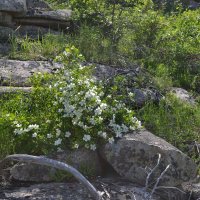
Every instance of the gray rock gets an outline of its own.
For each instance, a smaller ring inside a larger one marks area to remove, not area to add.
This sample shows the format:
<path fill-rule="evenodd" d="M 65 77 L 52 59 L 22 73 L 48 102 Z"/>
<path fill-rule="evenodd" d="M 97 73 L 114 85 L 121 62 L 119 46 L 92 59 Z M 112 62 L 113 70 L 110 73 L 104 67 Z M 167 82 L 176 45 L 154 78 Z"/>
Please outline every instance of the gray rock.
<path fill-rule="evenodd" d="M 0 194 L 0 199 L 10 199 L 21 200 L 25 199 L 36 200 L 34 199 L 41 200 L 47 199 L 50 200 L 62 199 L 71 200 L 93 200 L 88 191 L 83 185 L 77 182 L 71 182 L 69 183 L 58 183 L 38 184 L 34 185 L 15 188 L 9 187 L 3 190 Z M 123 179 L 117 178 L 111 177 L 113 178 L 100 178 L 91 182 L 100 191 L 106 191 L 107 195 L 104 195 L 104 200 L 126 200 L 131 199 L 144 200 L 143 196 L 150 194 L 144 192 L 144 188 L 139 187 L 134 184 Z M 153 195 L 152 200 L 164 200 L 157 195 Z"/>
<path fill-rule="evenodd" d="M 149 89 L 148 87 L 142 86 L 140 88 L 136 87 L 137 82 L 139 82 L 138 79 L 138 77 L 143 76 L 141 77 L 148 76 L 143 73 L 139 67 L 137 67 L 134 69 L 124 69 L 107 66 L 98 64 L 93 64 L 95 65 L 94 76 L 99 80 L 111 80 L 118 75 L 124 75 L 128 79 L 131 84 L 126 86 L 128 87 L 126 89 L 134 94 L 134 106 L 141 107 L 147 102 L 149 101 L 158 102 L 160 101 L 161 97 L 160 93 L 157 90 L 153 89 Z"/>
<path fill-rule="evenodd" d="M 189 93 L 189 92 L 182 88 L 172 88 L 170 91 L 170 93 L 174 94 L 177 98 L 184 102 L 186 102 L 192 105 L 195 105 L 195 100 Z"/>
<path fill-rule="evenodd" d="M 20 164 L 17 164 L 12 167 L 10 171 L 11 178 L 15 180 L 21 181 L 36 182 L 46 182 L 53 181 L 55 178 L 56 170 L 53 168 L 48 167 L 35 164 L 29 164 L 24 163 Z"/>
<path fill-rule="evenodd" d="M 0 26 L 0 43 L 3 43 L 4 41 L 4 43 L 8 41 L 8 39 L 12 36 L 13 32 L 14 31 L 10 28 L 2 26 Z"/>
<path fill-rule="evenodd" d="M 200 7 L 200 3 L 196 2 L 197 1 L 190 0 L 189 3 L 190 1 L 188 8 L 193 9 L 198 9 Z"/>
<path fill-rule="evenodd" d="M 27 14 L 26 16 L 17 18 L 14 19 L 15 23 L 19 25 L 30 25 L 46 27 L 58 30 L 61 29 L 66 29 L 66 30 L 70 27 L 71 23 L 71 11 L 69 10 L 62 10 L 50 11 L 34 10 L 30 10 Z"/>
<path fill-rule="evenodd" d="M 94 176 L 101 175 L 102 173 L 102 169 L 98 154 L 97 153 L 96 151 L 93 151 L 83 148 L 79 149 L 73 150 L 65 150 L 64 152 L 56 153 L 55 155 L 51 156 L 52 158 L 62 162 L 65 162 L 71 165 L 82 172 L 83 173 L 87 175 Z"/>
<path fill-rule="evenodd" d="M 60 67 L 60 65 L 55 63 L 55 64 L 45 61 L 20 61 L 12 60 L 0 59 L 0 85 L 7 86 L 12 86 L 16 87 L 21 86 L 30 86 L 30 82 L 29 84 L 28 79 L 29 78 L 35 73 L 41 72 L 42 73 L 48 73 L 55 72 L 53 71 Z"/>
<path fill-rule="evenodd" d="M 98 157 L 97 152 L 92 151 L 85 149 L 78 149 L 72 151 L 68 150 L 61 153 L 56 153 L 55 155 L 51 156 L 49 156 L 53 159 L 69 164 L 77 169 L 85 175 L 90 177 L 94 177 L 102 174 L 101 164 Z M 55 180 L 63 177 L 59 177 L 59 172 L 55 169 L 50 167 L 38 165 L 36 164 L 23 163 L 21 164 L 17 164 L 12 167 L 10 171 L 10 177 L 15 180 L 21 181 L 42 182 L 47 182 Z"/>
<path fill-rule="evenodd" d="M 40 11 L 35 10 L 34 12 L 28 12 L 26 18 L 28 17 L 35 18 L 44 19 L 53 20 L 68 21 L 70 19 L 72 12 L 73 11 L 69 10 L 65 9 L 66 10 L 62 10 L 46 11 L 42 11 L 38 10 Z"/>
<path fill-rule="evenodd" d="M 11 44 L 6 42 L 4 43 L 0 43 L 0 58 L 4 56 L 8 55 L 11 50 Z"/>
<path fill-rule="evenodd" d="M 11 12 L 13 14 L 24 14 L 27 10 L 26 4 L 26 0 L 1 0 L 0 3 L 0 11 Z"/>
<path fill-rule="evenodd" d="M 0 10 L 0 25 L 8 26 L 12 26 L 13 22 L 12 24 L 12 15 L 8 13 L 4 12 L 1 12 Z"/>
<path fill-rule="evenodd" d="M 167 172 L 161 180 L 160 184 L 164 186 L 177 186 L 184 182 L 194 179 L 196 175 L 197 171 L 197 167 L 193 161 L 179 150 L 162 139 L 153 135 L 149 132 L 145 130 L 142 130 L 137 133 L 136 132 L 125 135 L 122 139 L 119 139 L 116 143 L 112 144 L 107 144 L 101 149 L 101 154 L 116 171 L 119 175 L 144 186 L 147 175 L 145 169 L 147 167 L 152 168 L 156 165 L 158 157 L 158 152 L 162 158 L 158 168 L 155 173 L 151 177 L 151 183 L 157 179 L 161 173 L 166 167 L 169 163 L 171 165 Z"/>
<path fill-rule="evenodd" d="M 182 185 L 184 190 L 185 191 L 192 194 L 192 195 L 191 197 L 195 200 L 200 200 L 200 182 L 198 183 L 186 183 Z"/>
<path fill-rule="evenodd" d="M 50 10 L 51 9 L 49 5 L 45 1 L 41 0 L 28 0 L 26 1 L 27 7 L 28 10 L 33 9 L 38 9 L 45 10 L 43 9 L 47 10 L 45 9 Z"/>

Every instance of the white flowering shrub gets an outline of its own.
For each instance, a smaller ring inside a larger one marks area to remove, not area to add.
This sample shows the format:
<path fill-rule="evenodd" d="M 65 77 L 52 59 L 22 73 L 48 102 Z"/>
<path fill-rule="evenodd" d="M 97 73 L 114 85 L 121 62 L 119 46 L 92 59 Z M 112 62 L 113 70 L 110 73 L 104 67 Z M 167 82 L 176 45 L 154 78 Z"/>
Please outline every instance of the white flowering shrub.
<path fill-rule="evenodd" d="M 100 81 L 98 81 L 91 75 L 92 67 L 84 66 L 80 63 L 84 60 L 75 47 L 67 48 L 56 60 L 63 63 L 63 68 L 57 71 L 58 72 L 42 85 L 43 93 L 51 93 L 51 101 L 49 101 L 49 114 L 47 113 L 39 124 L 31 124 L 29 123 L 25 126 L 15 121 L 13 125 L 14 127 L 14 133 L 18 139 L 21 138 L 28 137 L 37 144 L 45 143 L 53 149 L 60 151 L 67 147 L 76 148 L 83 147 L 94 150 L 103 142 L 113 143 L 116 138 L 121 138 L 126 133 L 141 127 L 141 123 L 134 115 L 134 111 L 127 108 L 124 102 L 121 101 L 121 95 L 117 96 L 114 87 L 105 93 L 104 88 L 104 84 Z M 41 79 L 41 74 L 36 80 Z"/>

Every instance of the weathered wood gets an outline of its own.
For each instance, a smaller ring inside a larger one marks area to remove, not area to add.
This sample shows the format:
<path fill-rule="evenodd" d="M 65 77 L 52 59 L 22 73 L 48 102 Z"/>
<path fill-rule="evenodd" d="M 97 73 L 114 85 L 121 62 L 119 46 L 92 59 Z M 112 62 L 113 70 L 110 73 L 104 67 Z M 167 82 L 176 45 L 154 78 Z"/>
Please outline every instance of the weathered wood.
<path fill-rule="evenodd" d="M 66 171 L 70 173 L 87 188 L 91 194 L 96 200 L 100 200 L 102 199 L 102 195 L 100 191 L 96 190 L 96 189 L 81 173 L 77 170 L 71 166 L 65 163 L 57 161 L 43 157 L 39 156 L 35 156 L 23 154 L 13 154 L 15 155 L 10 155 L 0 162 L 0 167 L 4 162 L 12 160 L 16 161 L 25 162 L 26 162 L 43 165 Z"/>

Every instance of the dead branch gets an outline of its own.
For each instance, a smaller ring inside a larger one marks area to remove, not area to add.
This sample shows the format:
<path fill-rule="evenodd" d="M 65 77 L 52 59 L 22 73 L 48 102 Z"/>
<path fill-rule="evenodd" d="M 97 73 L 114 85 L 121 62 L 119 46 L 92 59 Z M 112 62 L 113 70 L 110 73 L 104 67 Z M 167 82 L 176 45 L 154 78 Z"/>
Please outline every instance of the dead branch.
<path fill-rule="evenodd" d="M 70 173 L 87 188 L 93 197 L 97 200 L 101 200 L 102 198 L 102 193 L 95 188 L 80 172 L 71 166 L 65 163 L 58 161 L 57 161 L 43 157 L 37 156 L 28 155 L 24 154 L 13 154 L 15 155 L 10 155 L 0 162 L 0 166 L 1 164 L 7 161 L 13 160 L 16 161 L 27 162 L 36 164 L 43 165 L 66 171 Z"/>
<path fill-rule="evenodd" d="M 154 172 L 154 170 L 155 172 L 160 163 L 161 158 L 161 154 L 158 154 L 158 158 L 157 163 L 154 167 L 150 172 L 151 173 L 148 173 L 146 180 L 145 186 L 145 190 L 146 192 L 149 186 L 149 181 L 150 177 Z"/>
<path fill-rule="evenodd" d="M 150 200 L 152 199 L 152 196 L 157 188 L 158 185 L 160 181 L 171 165 L 170 163 L 168 166 L 167 164 L 167 167 L 165 169 L 158 178 L 153 188 L 149 197 Z"/>

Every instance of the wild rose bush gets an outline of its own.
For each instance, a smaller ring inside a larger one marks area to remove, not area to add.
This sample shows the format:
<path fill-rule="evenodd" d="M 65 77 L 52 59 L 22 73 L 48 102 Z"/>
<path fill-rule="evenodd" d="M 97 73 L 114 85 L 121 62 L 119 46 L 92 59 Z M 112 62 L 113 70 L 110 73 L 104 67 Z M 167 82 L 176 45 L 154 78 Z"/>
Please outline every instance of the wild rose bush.
<path fill-rule="evenodd" d="M 83 147 L 94 150 L 103 142 L 113 143 L 116 138 L 121 138 L 126 133 L 130 131 L 135 130 L 141 127 L 141 123 L 134 115 L 134 111 L 129 109 L 122 100 L 122 95 L 116 95 L 117 88 L 114 86 L 105 93 L 104 85 L 102 81 L 97 80 L 91 75 L 92 71 L 92 66 L 85 66 L 81 64 L 84 60 L 83 56 L 79 54 L 78 50 L 74 47 L 66 48 L 66 49 L 61 55 L 56 58 L 56 61 L 63 63 L 63 67 L 56 72 L 42 87 L 45 88 L 43 92 L 49 92 L 53 98 L 50 103 L 51 105 L 50 115 L 45 117 L 43 123 L 40 121 L 38 125 L 36 120 L 33 124 L 22 125 L 19 121 L 14 121 L 13 125 L 14 129 L 14 133 L 18 140 L 25 137 L 28 142 L 34 141 L 39 144 L 41 143 L 45 143 L 53 149 L 60 151 L 67 147 L 76 148 Z M 37 75 L 36 80 L 41 79 L 41 75 Z M 51 131 L 49 128 L 51 125 Z"/>

